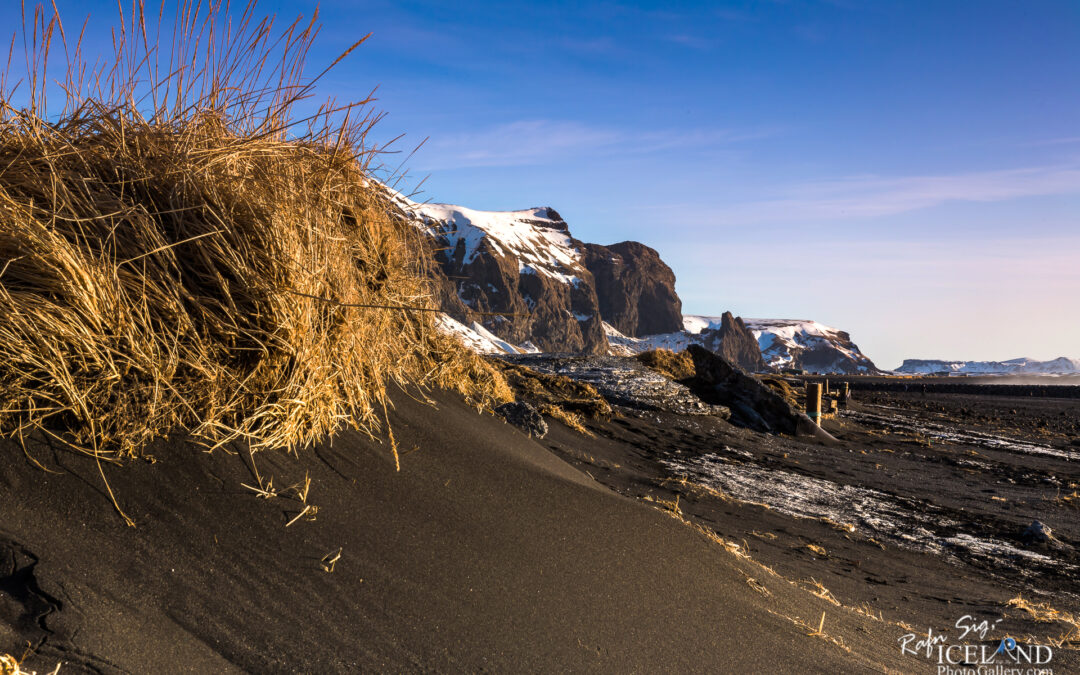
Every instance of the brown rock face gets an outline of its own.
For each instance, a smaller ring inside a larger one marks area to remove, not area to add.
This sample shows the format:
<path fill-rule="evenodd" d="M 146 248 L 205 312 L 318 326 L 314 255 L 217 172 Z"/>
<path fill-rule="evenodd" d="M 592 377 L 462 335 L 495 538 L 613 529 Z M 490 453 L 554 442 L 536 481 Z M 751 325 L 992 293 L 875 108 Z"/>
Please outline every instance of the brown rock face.
<path fill-rule="evenodd" d="M 682 330 L 681 302 L 674 290 L 675 276 L 653 248 L 631 241 L 605 246 L 583 243 L 571 237 L 566 221 L 552 208 L 543 207 L 511 212 L 485 212 L 447 204 L 419 204 L 388 190 L 389 206 L 415 225 L 425 245 L 429 247 L 429 271 L 439 306 L 449 315 L 467 325 L 475 321 L 500 338 L 514 345 L 529 343 L 544 352 L 607 353 L 609 345 L 601 322 L 606 321 L 629 335 L 645 335 Z"/>
<path fill-rule="evenodd" d="M 730 362 L 735 364 L 744 369 L 753 372 L 765 371 L 769 369 L 762 357 L 757 340 L 746 326 L 740 317 L 734 317 L 731 312 L 725 312 L 722 316 L 721 326 L 717 329 L 707 329 L 700 334 L 701 344 Z"/>
<path fill-rule="evenodd" d="M 394 200 L 401 215 L 414 223 L 431 252 L 429 269 L 439 306 L 452 317 L 466 324 L 476 321 L 502 339 L 517 346 L 528 342 L 545 352 L 607 353 L 608 344 L 602 329 L 599 307 L 592 276 L 581 262 L 580 244 L 570 237 L 566 224 L 553 209 L 539 208 L 516 212 L 481 212 L 457 206 L 416 204 L 399 197 Z"/>
<path fill-rule="evenodd" d="M 746 325 L 751 331 L 761 334 L 762 355 L 766 362 L 778 367 L 801 369 L 819 373 L 876 373 L 880 372 L 869 358 L 864 355 L 852 341 L 848 333 L 813 321 L 776 319 L 751 319 Z"/>
<path fill-rule="evenodd" d="M 601 315 L 605 321 L 624 334 L 636 337 L 682 330 L 681 302 L 675 291 L 675 275 L 669 266 L 662 261 L 657 251 L 639 242 L 626 241 L 608 246 L 593 244 L 583 244 L 584 264 L 593 276 Z"/>

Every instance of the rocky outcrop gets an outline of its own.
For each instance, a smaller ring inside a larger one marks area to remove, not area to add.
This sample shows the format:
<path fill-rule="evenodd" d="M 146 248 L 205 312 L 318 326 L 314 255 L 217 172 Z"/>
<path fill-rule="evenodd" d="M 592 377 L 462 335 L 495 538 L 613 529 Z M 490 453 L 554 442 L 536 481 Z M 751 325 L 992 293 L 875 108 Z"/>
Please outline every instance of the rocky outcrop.
<path fill-rule="evenodd" d="M 756 338 L 763 357 L 768 364 L 778 369 L 792 368 L 817 373 L 872 374 L 881 372 L 868 357 L 863 354 L 847 332 L 810 320 L 766 319 L 746 319 L 746 325 Z"/>
<path fill-rule="evenodd" d="M 518 428 L 531 437 L 542 439 L 548 432 L 548 425 L 536 407 L 526 402 L 510 402 L 499 405 L 494 409 L 495 413 L 503 418 L 510 424 Z"/>
<path fill-rule="evenodd" d="M 726 312 L 722 315 L 720 327 L 703 330 L 700 335 L 702 346 L 744 369 L 753 372 L 760 372 L 769 370 L 759 350 L 758 343 L 753 334 L 749 331 L 741 317 L 734 317 L 731 312 Z"/>
<path fill-rule="evenodd" d="M 726 311 L 722 317 L 711 317 L 700 325 L 693 323 L 698 317 L 684 317 L 686 329 L 673 332 L 636 338 L 624 335 L 613 327 L 605 324 L 605 329 L 612 352 L 625 355 L 640 353 L 656 349 L 664 349 L 677 352 L 687 349 L 691 345 L 703 346 L 742 368 L 752 372 L 766 372 L 771 370 L 760 352 L 757 339 L 741 319 Z"/>
<path fill-rule="evenodd" d="M 437 304 L 447 316 L 443 327 L 464 337 L 466 342 L 487 351 L 510 353 L 547 353 L 630 354 L 660 348 L 679 351 L 691 344 L 702 345 L 747 370 L 758 372 L 791 367 L 820 372 L 878 372 L 873 363 L 859 352 L 846 333 L 810 321 L 742 320 L 729 312 L 720 317 L 682 316 L 673 272 L 654 249 L 631 240 L 607 246 L 584 243 L 572 237 L 566 221 L 550 206 L 507 212 L 487 212 L 446 204 L 419 204 L 387 188 L 389 207 L 420 232 L 421 245 L 428 247 L 427 269 Z"/>
<path fill-rule="evenodd" d="M 761 432 L 795 434 L 799 426 L 798 414 L 782 397 L 756 378 L 743 371 L 715 353 L 698 345 L 690 345 L 687 350 L 694 362 L 696 374 L 688 383 L 692 390 L 706 402 L 727 406 L 731 411 L 732 422 Z"/>
<path fill-rule="evenodd" d="M 605 353 L 608 349 L 592 275 L 582 262 L 581 243 L 571 238 L 567 225 L 555 210 L 545 207 L 513 212 L 485 212 L 452 205 L 415 203 L 397 194 L 390 195 L 399 215 L 416 225 L 430 251 L 429 277 L 433 278 L 437 302 L 446 314 L 465 325 L 480 324 L 484 330 L 514 345 L 530 343 L 543 352 Z"/>
<path fill-rule="evenodd" d="M 566 223 L 552 207 L 542 207 L 510 212 L 487 212 L 446 204 L 419 204 L 387 189 L 392 209 L 416 227 L 429 251 L 428 271 L 439 308 L 462 325 L 480 329 L 511 345 L 548 352 L 607 353 L 609 346 L 602 324 L 605 320 L 637 335 L 681 327 L 681 303 L 674 290 L 675 276 L 656 251 L 638 242 L 629 241 L 607 246 L 583 243 L 573 238 Z"/>
<path fill-rule="evenodd" d="M 606 246 L 595 244 L 582 244 L 584 265 L 593 276 L 601 315 L 604 320 L 623 334 L 634 337 L 677 331 L 682 329 L 681 301 L 675 291 L 675 275 L 669 266 L 662 261 L 657 251 L 639 242 L 627 241 Z"/>

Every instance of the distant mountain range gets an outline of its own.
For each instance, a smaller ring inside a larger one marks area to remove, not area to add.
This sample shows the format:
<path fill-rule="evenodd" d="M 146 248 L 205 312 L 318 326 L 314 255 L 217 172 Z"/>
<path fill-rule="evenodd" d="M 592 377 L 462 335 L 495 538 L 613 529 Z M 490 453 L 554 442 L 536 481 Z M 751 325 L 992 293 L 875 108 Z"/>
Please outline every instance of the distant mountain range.
<path fill-rule="evenodd" d="M 509 212 L 480 211 L 456 205 L 418 203 L 387 188 L 389 206 L 417 229 L 430 251 L 429 274 L 433 280 L 438 303 L 445 314 L 440 320 L 441 329 L 459 336 L 469 347 L 481 352 L 506 353 L 536 352 L 635 353 L 655 348 L 681 349 L 697 343 L 752 371 L 792 368 L 814 372 L 875 373 L 879 370 L 851 341 L 848 333 L 810 320 L 742 319 L 726 313 L 721 316 L 683 316 L 674 273 L 654 249 L 632 240 L 606 246 L 582 242 L 572 237 L 568 224 L 549 206 Z"/>
<path fill-rule="evenodd" d="M 794 369 L 817 373 L 857 373 L 872 374 L 882 372 L 859 349 L 851 340 L 847 332 L 811 320 L 787 319 L 740 319 L 727 313 L 722 316 L 687 315 L 683 317 L 684 330 L 672 333 L 648 336 L 626 342 L 615 338 L 615 342 L 636 350 L 662 348 L 677 350 L 685 349 L 689 344 L 699 344 L 719 353 L 751 370 L 764 369 L 745 364 L 749 359 L 724 351 L 730 346 L 721 343 L 729 332 L 737 334 L 744 329 L 752 337 L 763 365 L 775 370 Z"/>
<path fill-rule="evenodd" d="M 925 359 L 906 359 L 895 372 L 905 374 L 922 374 L 949 373 L 979 375 L 1040 374 L 1073 374 L 1080 373 L 1080 359 L 1061 357 L 1047 361 L 1042 361 L 1026 358 L 1020 358 L 1003 361 L 956 361 Z"/>

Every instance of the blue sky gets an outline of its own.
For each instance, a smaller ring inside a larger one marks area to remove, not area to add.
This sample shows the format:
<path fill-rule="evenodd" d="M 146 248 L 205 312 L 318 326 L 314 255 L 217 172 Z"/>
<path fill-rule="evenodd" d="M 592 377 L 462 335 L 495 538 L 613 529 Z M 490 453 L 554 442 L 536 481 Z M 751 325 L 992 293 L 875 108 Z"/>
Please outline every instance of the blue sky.
<path fill-rule="evenodd" d="M 528 2 L 514 3 L 372 2 L 337 0 L 320 4 L 324 30 L 313 63 L 320 66 L 367 31 L 374 37 L 323 81 L 322 93 L 357 99 L 378 85 L 378 106 L 388 113 L 378 132 L 385 140 L 404 132 L 403 151 L 429 139 L 408 162 L 414 182 L 426 176 L 420 198 L 491 210 L 553 205 L 567 220 L 578 239 L 605 243 L 635 238 L 656 248 L 675 271 L 686 313 L 734 312 L 749 317 L 812 318 L 844 329 L 879 366 L 896 367 L 904 357 L 986 359 L 1080 357 L 1080 5 L 1072 0 L 979 1 L 807 0 L 713 3 Z M 113 17 L 112 2 L 60 3 L 64 16 Z M 259 6 L 284 18 L 312 11 L 310 3 L 268 2 Z"/>

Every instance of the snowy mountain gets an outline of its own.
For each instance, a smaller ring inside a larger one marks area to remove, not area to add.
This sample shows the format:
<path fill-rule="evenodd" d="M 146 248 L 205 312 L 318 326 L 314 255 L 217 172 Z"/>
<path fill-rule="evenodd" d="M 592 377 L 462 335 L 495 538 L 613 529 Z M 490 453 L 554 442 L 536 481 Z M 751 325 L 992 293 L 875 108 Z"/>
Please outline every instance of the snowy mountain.
<path fill-rule="evenodd" d="M 636 353 L 653 349 L 668 349 L 676 352 L 686 349 L 691 343 L 702 346 L 749 371 L 758 372 L 769 369 L 759 349 L 755 335 L 749 330 L 743 320 L 728 312 L 720 317 L 712 317 L 713 321 L 704 323 L 695 320 L 699 317 L 683 317 L 684 326 L 689 326 L 680 331 L 635 338 L 624 336 L 606 323 L 604 327 L 613 353 Z"/>
<path fill-rule="evenodd" d="M 683 316 L 675 287 L 675 275 L 655 250 L 634 241 L 603 246 L 574 239 L 565 220 L 550 206 L 504 212 L 484 211 L 448 204 L 419 203 L 387 188 L 388 207 L 419 232 L 434 264 L 427 266 L 442 315 L 440 329 L 456 335 L 476 351 L 512 353 L 533 352 L 633 353 L 658 348 L 681 350 L 696 343 L 751 371 L 790 367 L 817 372 L 879 372 L 844 332 L 813 321 L 758 319 L 744 321 L 728 313 L 722 316 Z"/>
<path fill-rule="evenodd" d="M 1003 361 L 961 361 L 906 359 L 896 372 L 906 374 L 922 374 L 949 373 L 981 375 L 1028 374 L 1073 374 L 1080 373 L 1080 359 L 1073 359 L 1065 357 L 1061 357 L 1048 361 L 1041 361 L 1025 358 L 1020 358 Z"/>
<path fill-rule="evenodd" d="M 539 349 L 534 346 L 531 342 L 527 342 L 520 346 L 511 344 L 499 338 L 486 329 L 482 324 L 475 322 L 468 326 L 445 314 L 439 313 L 436 319 L 436 328 L 444 333 L 455 336 L 469 349 L 479 354 L 510 354 L 539 353 Z"/>
<path fill-rule="evenodd" d="M 619 353 L 632 353 L 661 348 L 679 352 L 692 344 L 698 344 L 718 353 L 750 370 L 761 370 L 766 366 L 776 369 L 794 368 L 817 373 L 875 373 L 882 372 L 851 341 L 848 333 L 811 320 L 761 319 L 737 319 L 728 313 L 724 316 L 687 315 L 683 316 L 684 330 L 632 339 L 620 334 L 609 326 L 605 326 L 613 351 Z M 754 364 L 745 354 L 740 328 L 750 336 L 750 345 L 755 344 L 762 360 Z"/>
<path fill-rule="evenodd" d="M 387 188 L 391 208 L 420 232 L 434 263 L 429 268 L 440 308 L 452 319 L 471 330 L 477 326 L 512 346 L 531 343 L 544 351 L 606 353 L 609 346 L 601 324 L 605 319 L 633 333 L 644 328 L 677 329 L 682 307 L 674 290 L 674 275 L 655 250 L 633 241 L 606 246 L 581 242 L 571 236 L 568 225 L 555 210 L 546 206 L 510 212 L 482 211 L 449 204 L 418 203 Z"/>
<path fill-rule="evenodd" d="M 487 246 L 500 255 L 514 258 L 518 264 L 518 273 L 543 275 L 564 284 L 577 285 L 581 283 L 582 254 L 569 235 L 567 225 L 553 209 L 542 207 L 519 211 L 499 212 L 479 211 L 460 206 L 444 204 L 416 203 L 402 198 L 411 212 L 423 225 L 429 235 L 445 243 L 453 258 L 463 265 L 471 265 Z"/>
<path fill-rule="evenodd" d="M 757 342 L 761 356 L 767 366 L 777 369 L 793 368 L 818 373 L 873 373 L 880 372 L 870 359 L 863 355 L 846 332 L 809 320 L 765 319 L 739 319 Z M 715 351 L 714 338 L 725 325 L 725 317 L 694 315 L 684 315 L 684 330 L 674 333 L 649 336 L 642 341 L 651 348 L 684 349 L 690 344 L 700 344 Z"/>
<path fill-rule="evenodd" d="M 847 332 L 810 320 L 764 319 L 747 319 L 746 324 L 757 340 L 763 357 L 768 364 L 776 368 L 795 368 L 817 373 L 875 373 L 880 371 L 859 349 L 851 340 Z M 701 320 L 707 317 L 694 317 Z"/>

